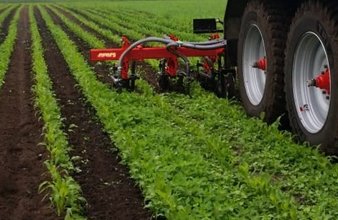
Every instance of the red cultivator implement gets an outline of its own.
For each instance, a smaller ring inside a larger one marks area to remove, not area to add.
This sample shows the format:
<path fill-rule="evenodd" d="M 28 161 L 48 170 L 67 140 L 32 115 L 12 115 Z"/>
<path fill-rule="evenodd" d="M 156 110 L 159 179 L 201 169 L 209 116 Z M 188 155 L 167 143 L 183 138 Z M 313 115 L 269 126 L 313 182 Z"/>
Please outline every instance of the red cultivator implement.
<path fill-rule="evenodd" d="M 226 41 L 220 38 L 218 34 L 215 34 L 216 30 L 216 19 L 196 19 L 194 22 L 194 33 L 212 33 L 208 41 L 202 42 L 183 42 L 174 36 L 162 38 L 150 37 L 140 40 L 131 44 L 127 37 L 122 36 L 122 47 L 118 48 L 102 49 L 92 49 L 90 52 L 90 61 L 105 61 L 118 60 L 118 64 L 114 67 L 112 76 L 115 86 L 120 87 L 124 87 L 133 90 L 135 86 L 135 80 L 138 78 L 135 66 L 137 61 L 143 61 L 147 59 L 155 59 L 160 60 L 159 69 L 158 83 L 161 89 L 168 90 L 170 79 L 178 78 L 182 84 L 185 77 L 189 83 L 195 76 L 204 82 L 210 88 L 215 90 L 219 96 L 228 96 L 234 93 L 228 89 L 234 87 L 234 71 L 225 69 L 223 64 L 225 63 L 225 55 Z M 202 63 L 198 63 L 193 72 L 189 59 L 191 57 L 202 57 Z M 165 46 L 145 47 L 146 43 L 155 43 L 162 44 Z"/>
<path fill-rule="evenodd" d="M 212 33 L 209 40 L 204 42 L 183 42 L 173 36 L 162 38 L 151 37 L 143 39 L 131 44 L 126 37 L 122 37 L 122 47 L 109 49 L 94 49 L 90 51 L 91 61 L 118 60 L 118 64 L 113 70 L 114 85 L 134 90 L 137 75 L 135 66 L 137 61 L 142 61 L 146 59 L 160 59 L 158 79 L 158 84 L 162 90 L 167 90 L 174 81 L 185 88 L 189 88 L 189 84 L 193 78 L 197 78 L 203 86 L 216 92 L 219 96 L 230 97 L 234 95 L 235 89 L 235 78 L 241 102 L 246 113 L 251 116 L 262 117 L 265 122 L 272 123 L 279 117 L 287 128 L 289 123 L 300 141 L 306 141 L 313 145 L 320 145 L 325 152 L 338 154 L 338 102 L 336 97 L 338 58 L 336 36 L 338 26 L 337 17 L 322 15 L 333 14 L 338 6 L 334 1 L 277 0 L 258 1 L 254 0 L 228 0 L 224 19 L 226 23 L 224 33 L 224 39 L 218 36 L 216 26 L 217 22 L 222 23 L 215 19 L 194 19 L 194 33 Z M 200 62 L 194 67 L 190 66 L 191 57 L 201 57 Z M 155 47 L 146 46 L 146 43 L 157 43 Z"/>

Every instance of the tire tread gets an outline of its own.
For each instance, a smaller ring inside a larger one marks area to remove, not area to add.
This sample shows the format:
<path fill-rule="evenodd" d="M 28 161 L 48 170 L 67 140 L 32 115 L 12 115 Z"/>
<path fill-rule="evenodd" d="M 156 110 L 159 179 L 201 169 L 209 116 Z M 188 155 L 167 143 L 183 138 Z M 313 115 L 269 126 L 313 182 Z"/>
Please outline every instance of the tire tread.
<path fill-rule="evenodd" d="M 321 21 L 327 23 L 329 28 L 326 31 L 328 32 L 329 36 L 338 37 L 338 2 L 334 0 L 307 0 L 302 3 L 298 8 L 292 21 L 289 34 L 288 36 L 287 45 L 291 44 L 291 39 L 293 32 L 293 26 L 295 26 L 297 21 L 303 17 L 315 12 L 317 17 L 318 15 Z M 307 136 L 302 130 L 300 126 L 297 121 L 298 115 L 293 109 L 293 98 L 288 93 L 288 88 L 286 85 L 285 88 L 286 99 L 287 105 L 287 109 L 290 121 L 290 124 L 294 133 L 297 134 L 296 139 L 301 142 L 307 141 Z M 321 144 L 320 149 L 324 152 L 330 155 L 334 154 L 337 155 L 338 153 L 338 116 L 336 116 L 336 122 L 335 133 L 334 137 L 330 137 L 322 138 L 326 141 Z M 338 43 L 332 40 L 334 46 L 333 50 L 338 49 Z M 290 80 L 285 73 L 284 83 L 287 84 Z M 285 52 L 285 56 L 287 56 L 288 52 L 286 48 Z M 334 113 L 337 114 L 338 112 Z M 287 70 L 284 71 L 287 72 Z"/>

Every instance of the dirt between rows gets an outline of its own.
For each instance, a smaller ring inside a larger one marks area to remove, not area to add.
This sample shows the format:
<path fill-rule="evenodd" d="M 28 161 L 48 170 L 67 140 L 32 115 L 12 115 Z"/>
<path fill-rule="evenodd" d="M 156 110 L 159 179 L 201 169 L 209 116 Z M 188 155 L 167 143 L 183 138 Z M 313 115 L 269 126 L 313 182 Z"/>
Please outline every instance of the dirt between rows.
<path fill-rule="evenodd" d="M 28 219 L 58 219 L 51 208 L 48 199 L 42 201 L 43 195 L 38 193 L 38 185 L 48 178 L 47 172 L 43 162 L 47 158 L 48 154 L 43 146 L 37 146 L 43 140 L 41 136 L 42 132 L 42 125 L 38 120 L 36 112 L 33 105 L 34 98 L 31 89 L 33 83 L 31 71 L 31 53 L 30 48 L 31 42 L 29 29 L 28 8 L 24 7 L 20 13 L 20 21 L 18 25 L 18 36 L 8 71 L 5 78 L 5 82 L 0 91 L 0 219 L 11 219 L 15 220 Z M 7 32 L 10 19 L 6 19 L 2 31 Z M 13 17 L 13 12 L 9 16 Z"/>
<path fill-rule="evenodd" d="M 51 35 L 37 8 L 34 11 L 36 17 L 45 50 L 45 57 L 53 84 L 53 88 L 60 105 L 62 114 L 64 118 L 65 127 L 70 143 L 73 147 L 72 156 L 80 156 L 81 158 L 76 165 L 82 172 L 74 174 L 74 178 L 80 183 L 84 196 L 88 202 L 86 213 L 89 219 L 107 219 L 132 220 L 151 219 L 152 214 L 148 210 L 144 208 L 144 199 L 139 188 L 138 188 L 133 180 L 129 178 L 129 172 L 127 167 L 121 165 L 121 161 L 118 155 L 118 149 L 113 146 L 109 137 L 103 130 L 103 127 L 95 116 L 95 112 L 91 106 L 86 102 L 84 97 L 79 90 L 61 53 Z M 73 40 L 77 38 L 66 28 L 55 14 L 48 10 L 55 23 L 60 25 Z M 82 50 L 84 46 L 79 45 Z M 79 40 L 74 43 L 78 44 Z"/>

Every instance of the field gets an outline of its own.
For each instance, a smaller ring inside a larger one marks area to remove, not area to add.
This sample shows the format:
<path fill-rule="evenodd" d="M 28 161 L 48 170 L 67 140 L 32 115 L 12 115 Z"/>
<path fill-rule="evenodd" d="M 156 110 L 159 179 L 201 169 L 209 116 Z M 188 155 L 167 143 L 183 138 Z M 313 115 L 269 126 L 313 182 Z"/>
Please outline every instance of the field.
<path fill-rule="evenodd" d="M 119 92 L 112 88 L 109 73 L 110 63 L 94 63 L 89 61 L 89 49 L 119 47 L 121 35 L 126 35 L 133 41 L 148 36 L 160 36 L 173 33 L 183 40 L 194 41 L 204 41 L 208 36 L 191 34 L 191 20 L 195 17 L 224 17 L 225 1 L 169 1 L 139 1 L 65 2 L 0 4 L 0 124 L 0 219 L 216 219 L 338 219 L 338 166 L 333 162 L 334 158 L 325 157 L 315 149 L 294 143 L 290 132 L 278 130 L 278 122 L 269 126 L 258 119 L 247 117 L 238 101 L 217 98 L 213 93 L 203 90 L 197 82 L 192 85 L 191 95 L 176 93 L 159 93 L 154 82 L 157 61 L 150 61 L 138 68 L 141 79 L 137 81 L 137 90 L 133 92 Z"/>

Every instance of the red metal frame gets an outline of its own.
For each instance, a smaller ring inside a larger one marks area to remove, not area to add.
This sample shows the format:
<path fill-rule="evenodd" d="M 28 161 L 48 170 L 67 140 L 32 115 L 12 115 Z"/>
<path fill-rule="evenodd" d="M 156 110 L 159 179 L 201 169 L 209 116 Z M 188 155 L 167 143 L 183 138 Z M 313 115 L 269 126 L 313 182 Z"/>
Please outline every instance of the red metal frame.
<path fill-rule="evenodd" d="M 132 61 L 142 61 L 146 59 L 167 59 L 166 69 L 166 73 L 171 76 L 175 76 L 179 66 L 178 61 L 178 57 L 174 54 L 169 51 L 165 46 L 152 47 L 148 47 L 138 46 L 130 51 L 125 57 L 123 61 L 121 72 L 121 79 L 128 79 L 128 75 L 129 65 Z M 122 48 L 96 49 L 90 49 L 90 61 L 106 61 L 119 60 L 122 54 L 130 45 L 130 41 L 124 35 L 122 38 Z M 173 48 L 173 49 L 184 56 L 189 57 L 203 57 L 205 56 L 213 58 L 213 60 L 225 51 L 225 48 L 218 49 L 202 50 L 192 49 L 183 47 Z M 211 36 L 215 39 L 220 36 Z M 179 40 L 171 36 L 172 39 Z"/>

